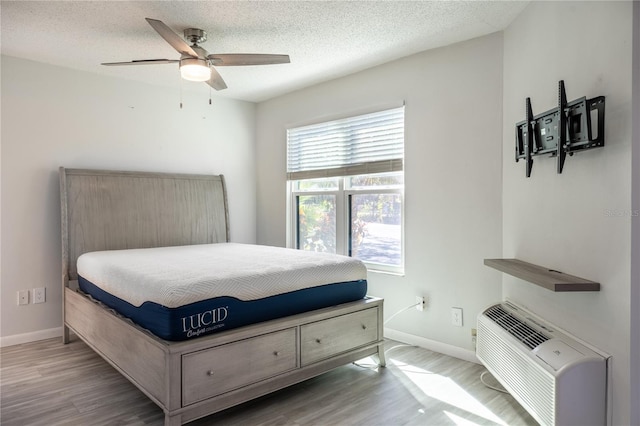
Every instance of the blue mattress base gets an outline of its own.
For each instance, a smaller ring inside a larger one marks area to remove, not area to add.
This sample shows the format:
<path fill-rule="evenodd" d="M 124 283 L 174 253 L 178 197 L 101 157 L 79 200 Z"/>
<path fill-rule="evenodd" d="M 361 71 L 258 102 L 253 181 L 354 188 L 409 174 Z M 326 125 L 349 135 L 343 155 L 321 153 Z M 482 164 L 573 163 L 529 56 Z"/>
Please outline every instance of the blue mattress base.
<path fill-rule="evenodd" d="M 168 308 L 153 302 L 146 302 L 137 307 L 103 290 L 86 279 L 79 277 L 79 287 L 83 291 L 162 339 L 173 341 L 181 341 L 243 326 L 361 299 L 365 297 L 367 289 L 367 280 L 362 280 L 324 285 L 272 296 L 258 300 L 244 301 L 228 296 L 217 297 L 175 308 Z"/>

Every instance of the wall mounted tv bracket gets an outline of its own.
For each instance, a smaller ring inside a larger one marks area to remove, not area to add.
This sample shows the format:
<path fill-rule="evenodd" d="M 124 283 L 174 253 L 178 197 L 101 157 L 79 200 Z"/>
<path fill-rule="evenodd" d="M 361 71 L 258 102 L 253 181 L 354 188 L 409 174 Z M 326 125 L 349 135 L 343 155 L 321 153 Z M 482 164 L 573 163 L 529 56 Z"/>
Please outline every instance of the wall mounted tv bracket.
<path fill-rule="evenodd" d="M 533 117 L 530 98 L 526 98 L 526 120 L 516 124 L 516 151 L 515 160 L 525 159 L 526 165 L 526 177 L 530 177 L 533 163 L 533 156 L 547 154 L 557 157 L 557 174 L 562 173 L 566 155 L 572 156 L 575 152 L 604 146 L 604 130 L 605 96 L 600 96 L 587 100 L 586 96 L 567 103 L 563 79 L 559 82 L 558 107 Z"/>

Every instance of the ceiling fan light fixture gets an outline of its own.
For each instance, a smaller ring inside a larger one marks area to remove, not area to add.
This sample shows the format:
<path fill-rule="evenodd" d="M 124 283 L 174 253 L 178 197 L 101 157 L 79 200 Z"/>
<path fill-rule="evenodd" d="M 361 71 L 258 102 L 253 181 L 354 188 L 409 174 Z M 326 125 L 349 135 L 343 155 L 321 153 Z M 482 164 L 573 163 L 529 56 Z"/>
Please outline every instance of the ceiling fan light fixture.
<path fill-rule="evenodd" d="M 204 82 L 209 80 L 211 76 L 211 71 L 206 60 L 198 58 L 185 58 L 180 60 L 180 67 L 181 77 L 186 80 L 198 82 Z"/>

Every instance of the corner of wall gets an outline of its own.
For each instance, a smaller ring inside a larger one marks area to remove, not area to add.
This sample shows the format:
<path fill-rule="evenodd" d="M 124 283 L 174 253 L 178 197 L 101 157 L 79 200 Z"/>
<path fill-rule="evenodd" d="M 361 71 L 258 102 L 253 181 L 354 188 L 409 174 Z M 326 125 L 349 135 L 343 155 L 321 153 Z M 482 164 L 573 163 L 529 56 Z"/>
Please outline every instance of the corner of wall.
<path fill-rule="evenodd" d="M 640 2 L 633 1 L 633 24 L 632 47 L 633 62 L 632 87 L 632 126 L 632 211 L 637 214 L 632 215 L 631 232 L 631 259 L 640 259 L 640 218 L 638 212 L 640 212 Z M 630 401 L 640 401 L 640 263 L 631 261 L 630 314 L 631 329 L 630 344 L 630 356 L 631 362 L 630 381 L 631 385 L 630 396 Z M 640 404 L 631 404 L 630 424 L 640 424 Z"/>

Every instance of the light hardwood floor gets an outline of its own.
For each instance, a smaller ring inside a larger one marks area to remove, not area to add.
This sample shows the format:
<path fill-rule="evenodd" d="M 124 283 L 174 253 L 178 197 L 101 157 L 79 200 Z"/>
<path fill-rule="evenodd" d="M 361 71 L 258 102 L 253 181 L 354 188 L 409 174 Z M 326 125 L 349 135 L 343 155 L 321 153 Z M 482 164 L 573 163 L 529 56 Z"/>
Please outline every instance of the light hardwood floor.
<path fill-rule="evenodd" d="M 402 346 L 397 342 L 387 341 L 387 368 L 373 369 L 370 360 L 362 360 L 359 366 L 351 364 L 264 397 L 190 423 L 194 426 L 217 425 L 517 425 L 537 425 L 510 395 L 497 392 L 484 386 L 479 377 L 484 370 L 482 366 L 453 358 L 421 348 Z M 59 338 L 2 348 L 0 352 L 0 422 L 3 426 L 24 425 L 163 425 L 163 411 L 76 337 L 69 345 L 63 345 Z"/>

